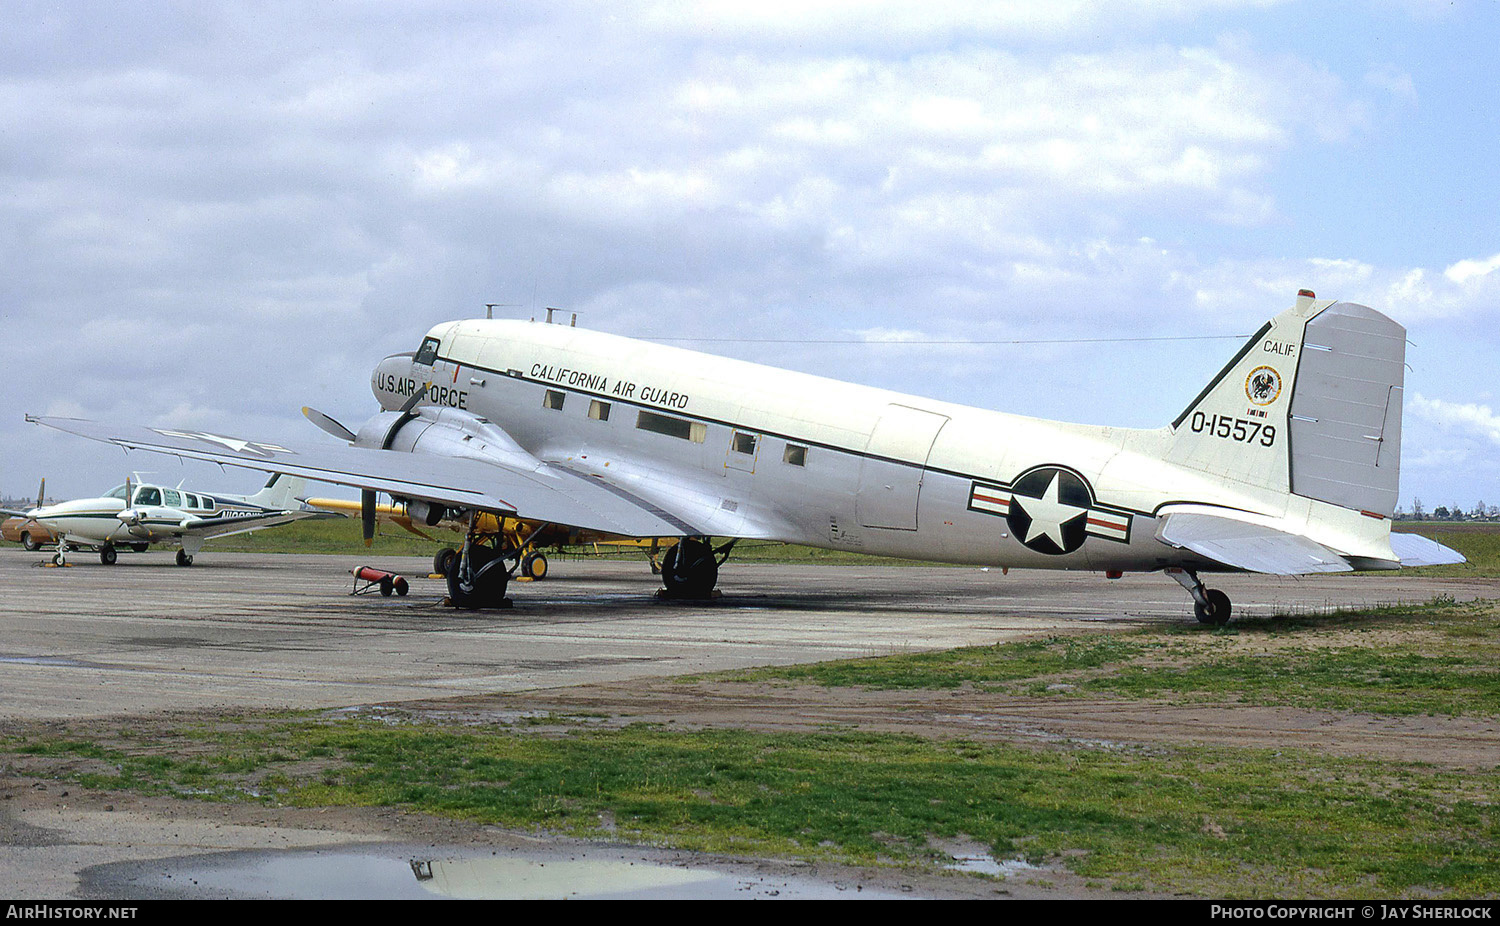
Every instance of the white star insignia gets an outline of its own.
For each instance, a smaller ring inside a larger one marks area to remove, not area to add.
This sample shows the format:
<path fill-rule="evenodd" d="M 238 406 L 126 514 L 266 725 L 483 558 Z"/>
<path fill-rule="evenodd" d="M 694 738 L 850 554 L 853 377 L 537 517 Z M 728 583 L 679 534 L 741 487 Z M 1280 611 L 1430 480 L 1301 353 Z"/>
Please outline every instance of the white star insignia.
<path fill-rule="evenodd" d="M 1086 513 L 1088 509 L 1064 504 L 1059 501 L 1059 486 L 1061 472 L 1054 474 L 1051 482 L 1040 498 L 1016 495 L 1012 499 L 1012 504 L 1018 504 L 1031 520 L 1026 536 L 1021 541 L 1028 544 L 1042 536 L 1049 537 L 1061 550 L 1066 547 L 1063 537 L 1063 525 Z"/>

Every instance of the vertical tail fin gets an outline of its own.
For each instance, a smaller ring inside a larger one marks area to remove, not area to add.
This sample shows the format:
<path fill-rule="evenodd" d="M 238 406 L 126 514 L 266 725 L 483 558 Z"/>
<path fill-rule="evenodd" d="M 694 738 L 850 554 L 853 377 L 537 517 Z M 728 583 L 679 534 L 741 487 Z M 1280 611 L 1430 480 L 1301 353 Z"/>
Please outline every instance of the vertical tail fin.
<path fill-rule="evenodd" d="M 293 477 L 278 473 L 272 475 L 262 490 L 246 499 L 251 503 L 267 508 L 279 510 L 290 510 L 298 507 L 298 497 L 306 494 L 306 480 L 300 477 Z"/>
<path fill-rule="evenodd" d="M 1226 478 L 1388 517 L 1394 513 L 1398 492 L 1405 328 L 1378 312 L 1362 305 L 1318 300 L 1304 289 L 1294 306 L 1265 324 L 1174 422 L 1170 461 Z"/>

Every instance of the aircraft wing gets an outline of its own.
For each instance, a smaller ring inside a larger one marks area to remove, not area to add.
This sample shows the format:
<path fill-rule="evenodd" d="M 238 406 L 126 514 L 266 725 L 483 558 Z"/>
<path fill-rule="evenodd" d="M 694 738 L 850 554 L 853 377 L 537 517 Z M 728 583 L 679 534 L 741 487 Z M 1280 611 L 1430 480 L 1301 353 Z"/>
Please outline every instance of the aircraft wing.
<path fill-rule="evenodd" d="M 461 507 L 515 514 L 528 519 L 636 537 L 705 535 L 712 532 L 621 486 L 528 458 L 528 467 L 456 457 L 379 450 L 345 445 L 298 446 L 249 440 L 191 430 L 108 424 L 78 419 L 28 416 L 29 421 L 131 450 L 137 449 L 294 476 Z"/>
<path fill-rule="evenodd" d="M 1456 551 L 1419 534 L 1403 532 L 1392 532 L 1390 539 L 1392 547 L 1403 567 L 1459 564 L 1467 562 L 1466 557 Z"/>
<path fill-rule="evenodd" d="M 1229 566 L 1255 572 L 1283 575 L 1353 571 L 1353 567 L 1336 552 L 1306 537 L 1263 525 L 1213 514 L 1191 511 L 1166 514 L 1157 530 L 1157 537 L 1167 544 L 1188 550 Z"/>
<path fill-rule="evenodd" d="M 254 531 L 286 524 L 299 520 L 340 518 L 345 516 L 336 512 L 306 509 L 294 509 L 281 511 L 269 511 L 264 514 L 246 517 L 199 518 L 182 530 L 183 535 L 194 535 L 207 539 Z"/>

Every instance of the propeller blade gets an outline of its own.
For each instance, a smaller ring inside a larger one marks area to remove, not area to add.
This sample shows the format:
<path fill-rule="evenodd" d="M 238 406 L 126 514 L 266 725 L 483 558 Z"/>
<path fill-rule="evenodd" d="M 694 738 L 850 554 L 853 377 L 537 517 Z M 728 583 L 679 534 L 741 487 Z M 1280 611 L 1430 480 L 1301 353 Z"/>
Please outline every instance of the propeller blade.
<path fill-rule="evenodd" d="M 367 547 L 372 546 L 376 521 L 376 501 L 377 493 L 372 490 L 361 490 L 361 508 L 362 536 Z"/>
<path fill-rule="evenodd" d="M 346 427 L 334 419 L 327 415 L 309 407 L 302 407 L 302 413 L 310 421 L 324 431 L 337 438 L 351 442 L 356 439 L 356 435 Z"/>
<path fill-rule="evenodd" d="M 45 487 L 45 478 L 42 478 L 39 488 L 36 508 L 43 507 Z"/>
<path fill-rule="evenodd" d="M 405 402 L 396 421 L 392 423 L 382 443 L 381 449 L 389 449 L 400 429 L 408 422 L 417 416 L 413 409 L 427 394 L 431 386 L 430 382 L 425 384 Z"/>

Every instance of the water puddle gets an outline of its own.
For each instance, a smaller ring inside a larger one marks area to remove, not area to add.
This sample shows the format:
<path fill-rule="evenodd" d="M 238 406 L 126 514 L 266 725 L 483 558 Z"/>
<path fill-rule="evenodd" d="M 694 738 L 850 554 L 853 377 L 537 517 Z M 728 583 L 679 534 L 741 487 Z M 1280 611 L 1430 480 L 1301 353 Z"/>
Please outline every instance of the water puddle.
<path fill-rule="evenodd" d="M 604 849 L 552 854 L 515 851 L 479 854 L 462 850 L 436 853 L 430 848 L 359 847 L 349 849 L 235 853 L 170 860 L 143 866 L 152 873 L 143 879 L 141 871 L 128 878 L 132 883 L 186 898 L 361 899 L 757 899 L 912 898 L 914 894 L 868 888 L 857 883 L 829 883 L 810 877 L 794 877 L 675 864 L 643 853 Z"/>

